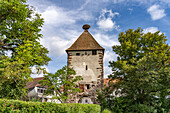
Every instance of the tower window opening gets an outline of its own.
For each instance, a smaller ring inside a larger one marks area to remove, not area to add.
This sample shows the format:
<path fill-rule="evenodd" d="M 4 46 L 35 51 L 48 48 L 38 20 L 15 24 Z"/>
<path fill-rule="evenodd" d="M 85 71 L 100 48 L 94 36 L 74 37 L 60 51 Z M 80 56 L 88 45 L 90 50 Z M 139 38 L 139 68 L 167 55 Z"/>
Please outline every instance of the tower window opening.
<path fill-rule="evenodd" d="M 86 84 L 87 89 L 90 89 L 90 85 L 88 84 Z"/>
<path fill-rule="evenodd" d="M 76 56 L 80 56 L 80 53 L 76 53 Z"/>
<path fill-rule="evenodd" d="M 86 70 L 88 70 L 88 66 L 86 64 Z"/>
<path fill-rule="evenodd" d="M 97 55 L 97 51 L 96 50 L 92 50 L 92 55 Z"/>

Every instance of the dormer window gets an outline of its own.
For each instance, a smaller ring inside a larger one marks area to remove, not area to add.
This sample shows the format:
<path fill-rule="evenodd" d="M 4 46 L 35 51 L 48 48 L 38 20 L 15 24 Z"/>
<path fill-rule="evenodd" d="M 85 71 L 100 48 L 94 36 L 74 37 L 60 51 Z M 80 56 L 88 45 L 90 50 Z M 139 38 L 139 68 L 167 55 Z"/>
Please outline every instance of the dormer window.
<path fill-rule="evenodd" d="M 92 55 L 97 55 L 97 50 L 92 50 Z"/>

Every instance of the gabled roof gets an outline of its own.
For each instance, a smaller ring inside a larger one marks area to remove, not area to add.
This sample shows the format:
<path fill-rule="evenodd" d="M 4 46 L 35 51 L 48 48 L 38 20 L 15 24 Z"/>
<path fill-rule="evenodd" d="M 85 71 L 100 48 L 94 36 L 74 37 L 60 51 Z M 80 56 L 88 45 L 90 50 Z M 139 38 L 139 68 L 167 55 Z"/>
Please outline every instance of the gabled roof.
<path fill-rule="evenodd" d="M 40 86 L 42 85 L 38 83 L 39 81 L 44 79 L 46 77 L 40 77 L 38 78 L 34 78 L 32 82 L 28 82 L 26 88 L 30 89 L 31 88 L 35 87 L 36 86 Z"/>
<path fill-rule="evenodd" d="M 83 26 L 83 29 L 86 29 L 84 31 L 79 37 L 71 46 L 72 47 L 70 47 L 65 51 L 76 50 L 103 50 L 105 49 L 98 44 L 98 43 L 88 31 L 88 30 L 90 27 L 90 26 L 86 24 L 86 25 Z"/>

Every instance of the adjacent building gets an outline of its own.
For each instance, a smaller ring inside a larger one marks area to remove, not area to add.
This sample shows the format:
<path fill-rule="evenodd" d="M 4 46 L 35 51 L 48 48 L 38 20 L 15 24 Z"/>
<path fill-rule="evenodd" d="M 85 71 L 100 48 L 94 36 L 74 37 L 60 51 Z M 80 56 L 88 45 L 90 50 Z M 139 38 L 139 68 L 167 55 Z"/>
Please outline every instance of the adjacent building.
<path fill-rule="evenodd" d="M 53 95 L 44 95 L 44 93 L 47 89 L 48 88 L 43 86 L 42 88 L 41 84 L 38 83 L 39 81 L 44 79 L 44 77 L 40 77 L 38 78 L 34 78 L 32 82 L 27 83 L 27 84 L 26 88 L 28 88 L 28 95 L 27 95 L 29 99 L 29 100 L 36 99 L 42 102 L 49 102 L 62 103 L 58 100 L 54 99 L 52 99 Z"/>

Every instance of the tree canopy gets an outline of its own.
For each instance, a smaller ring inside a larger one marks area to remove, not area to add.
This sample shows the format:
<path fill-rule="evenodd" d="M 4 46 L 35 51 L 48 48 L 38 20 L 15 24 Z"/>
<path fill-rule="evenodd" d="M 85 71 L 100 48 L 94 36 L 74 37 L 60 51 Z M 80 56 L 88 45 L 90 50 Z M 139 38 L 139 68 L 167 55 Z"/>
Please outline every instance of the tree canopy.
<path fill-rule="evenodd" d="M 39 67 L 45 65 L 47 65 L 50 60 L 50 58 L 46 55 L 48 54 L 48 50 L 40 44 L 40 38 L 42 38 L 42 34 L 40 34 L 41 28 L 44 22 L 42 18 L 41 19 L 40 14 L 36 13 L 35 12 L 34 8 L 32 6 L 26 5 L 26 0 L 1 0 L 0 3 L 0 57 L 0 98 L 4 97 L 9 98 L 21 98 L 22 95 L 24 95 L 26 91 L 24 87 L 30 78 L 31 70 L 33 66 Z"/>
<path fill-rule="evenodd" d="M 118 39 L 121 45 L 116 45 L 112 47 L 114 52 L 117 54 L 117 61 L 110 61 L 109 67 L 111 67 L 113 73 L 108 77 L 112 79 L 110 80 L 116 79 L 119 81 L 115 84 L 110 85 L 114 91 L 115 89 L 116 93 L 114 94 L 122 94 L 118 97 L 115 97 L 114 104 L 121 105 L 118 107 L 122 107 L 122 112 L 135 112 L 137 108 L 140 108 L 142 113 L 142 107 L 147 110 L 146 106 L 150 107 L 147 109 L 155 109 L 159 112 L 163 112 L 164 110 L 168 110 L 168 101 L 167 97 L 169 94 L 169 87 L 170 69 L 169 65 L 170 61 L 170 57 L 169 53 L 170 53 L 168 44 L 166 42 L 167 40 L 163 33 L 160 33 L 160 31 L 153 33 L 147 32 L 149 33 L 144 34 L 142 28 L 135 29 L 137 30 L 130 29 L 125 32 L 121 32 Z"/>
<path fill-rule="evenodd" d="M 45 78 L 39 82 L 40 84 L 41 82 L 42 86 L 46 86 L 47 87 L 47 91 L 44 93 L 47 95 L 52 95 L 50 94 L 54 95 L 53 98 L 53 99 L 57 99 L 58 100 L 62 103 L 70 103 L 70 99 L 79 92 L 81 92 L 81 91 L 78 87 L 77 85 L 78 81 L 82 80 L 84 79 L 80 76 L 76 76 L 75 77 L 76 73 L 73 68 L 67 68 L 69 67 L 65 66 L 63 68 L 58 70 L 55 74 L 50 73 L 46 75 L 44 75 Z"/>

